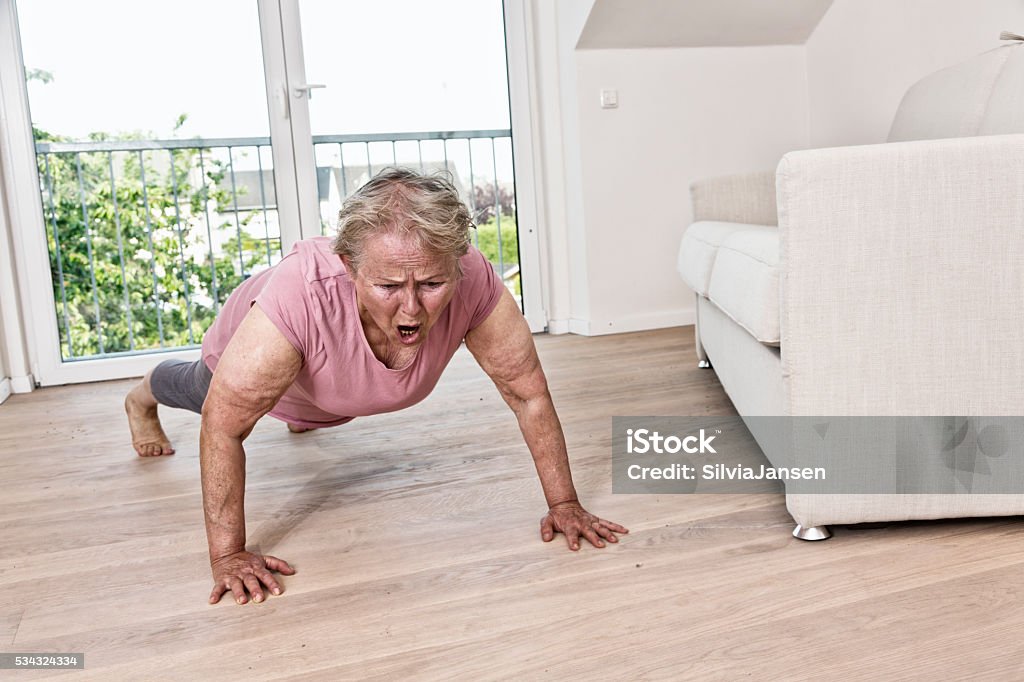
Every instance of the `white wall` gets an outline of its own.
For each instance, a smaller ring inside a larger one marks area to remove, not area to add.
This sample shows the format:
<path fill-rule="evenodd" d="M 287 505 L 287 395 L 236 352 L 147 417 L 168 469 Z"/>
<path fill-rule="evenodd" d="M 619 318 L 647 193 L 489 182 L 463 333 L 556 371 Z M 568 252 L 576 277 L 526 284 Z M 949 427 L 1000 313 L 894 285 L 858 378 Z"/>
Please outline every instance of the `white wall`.
<path fill-rule="evenodd" d="M 898 105 L 905 91 L 923 76 L 1004 44 L 997 39 L 1002 30 L 1024 33 L 1024 0 L 836 0 L 807 43 L 811 147 L 822 147 L 883 142 L 886 138 Z"/>
<path fill-rule="evenodd" d="M 682 232 L 692 219 L 688 185 L 701 177 L 774 168 L 785 151 L 807 146 L 807 93 L 805 52 L 802 46 L 779 47 L 582 50 L 576 52 L 580 150 L 586 241 L 578 253 L 587 263 L 588 308 L 581 312 L 590 325 L 583 333 L 598 334 L 689 324 L 693 321 L 693 298 L 676 271 L 675 261 Z M 603 88 L 618 90 L 618 109 L 600 109 L 598 92 Z"/>
<path fill-rule="evenodd" d="M 827 0 L 596 0 L 577 46 L 584 49 L 641 48 L 747 47 L 756 46 L 803 45 L 833 1 Z"/>

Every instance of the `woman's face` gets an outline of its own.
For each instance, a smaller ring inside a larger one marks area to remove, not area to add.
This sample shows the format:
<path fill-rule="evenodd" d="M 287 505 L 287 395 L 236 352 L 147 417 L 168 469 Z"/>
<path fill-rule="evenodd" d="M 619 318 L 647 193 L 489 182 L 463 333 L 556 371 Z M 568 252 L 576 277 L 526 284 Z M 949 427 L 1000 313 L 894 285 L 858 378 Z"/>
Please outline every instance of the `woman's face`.
<path fill-rule="evenodd" d="M 384 342 L 413 348 L 422 343 L 454 294 L 457 280 L 454 262 L 424 253 L 416 239 L 407 235 L 383 234 L 369 238 L 365 244 L 362 263 L 353 276 L 360 315 L 367 338 L 372 343 Z M 346 260 L 346 266 L 352 273 L 352 268 Z"/>

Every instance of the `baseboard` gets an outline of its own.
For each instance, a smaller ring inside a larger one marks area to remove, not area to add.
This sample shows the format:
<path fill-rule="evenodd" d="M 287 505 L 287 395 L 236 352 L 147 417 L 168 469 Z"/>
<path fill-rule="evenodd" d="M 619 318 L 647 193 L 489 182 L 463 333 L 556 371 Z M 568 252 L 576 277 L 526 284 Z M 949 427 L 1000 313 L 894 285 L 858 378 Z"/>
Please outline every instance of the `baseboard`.
<path fill-rule="evenodd" d="M 590 325 L 589 321 L 580 319 L 570 319 L 568 322 L 569 332 L 573 334 L 588 336 L 590 335 Z"/>
<path fill-rule="evenodd" d="M 0 382 L 0 405 L 12 394 L 12 388 L 10 380 L 7 378 L 3 378 Z"/>
<path fill-rule="evenodd" d="M 570 320 L 549 320 L 547 323 L 547 334 L 556 335 L 566 334 L 571 332 L 570 325 Z"/>
<path fill-rule="evenodd" d="M 32 375 L 24 375 L 26 376 L 12 377 L 10 379 L 11 388 L 13 393 L 29 393 L 33 391 L 35 387 L 35 383 Z"/>
<path fill-rule="evenodd" d="M 665 313 L 653 313 L 634 316 L 602 320 L 570 320 L 570 333 L 592 336 L 642 331 L 689 325 L 694 325 L 696 318 L 695 310 L 684 310 Z"/>

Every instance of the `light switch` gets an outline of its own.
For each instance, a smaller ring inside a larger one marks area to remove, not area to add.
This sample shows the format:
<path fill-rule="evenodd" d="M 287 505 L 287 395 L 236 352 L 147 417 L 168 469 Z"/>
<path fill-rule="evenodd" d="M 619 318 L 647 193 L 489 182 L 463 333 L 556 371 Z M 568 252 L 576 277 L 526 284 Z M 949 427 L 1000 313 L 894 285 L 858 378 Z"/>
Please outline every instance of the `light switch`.
<path fill-rule="evenodd" d="M 602 89 L 600 92 L 600 99 L 601 107 L 606 109 L 613 108 L 617 108 L 618 104 L 618 92 L 614 89 Z"/>

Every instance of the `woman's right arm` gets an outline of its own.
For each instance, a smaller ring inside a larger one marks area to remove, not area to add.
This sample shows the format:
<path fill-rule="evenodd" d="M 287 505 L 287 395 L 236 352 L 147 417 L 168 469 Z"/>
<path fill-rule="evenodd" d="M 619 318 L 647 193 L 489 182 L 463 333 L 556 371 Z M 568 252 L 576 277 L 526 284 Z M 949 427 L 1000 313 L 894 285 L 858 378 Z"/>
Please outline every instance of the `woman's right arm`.
<path fill-rule="evenodd" d="M 295 572 L 284 560 L 245 551 L 246 534 L 244 512 L 245 472 L 245 455 L 242 443 L 260 418 L 271 410 L 294 380 L 302 365 L 302 357 L 257 305 L 253 305 L 221 356 L 203 407 L 200 440 L 200 460 L 205 520 L 214 584 L 209 603 L 217 603 L 225 592 L 232 592 L 237 603 L 244 604 L 250 597 L 257 602 L 264 601 L 265 589 L 276 595 L 283 591 L 271 571 L 289 575 Z"/>

